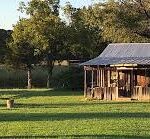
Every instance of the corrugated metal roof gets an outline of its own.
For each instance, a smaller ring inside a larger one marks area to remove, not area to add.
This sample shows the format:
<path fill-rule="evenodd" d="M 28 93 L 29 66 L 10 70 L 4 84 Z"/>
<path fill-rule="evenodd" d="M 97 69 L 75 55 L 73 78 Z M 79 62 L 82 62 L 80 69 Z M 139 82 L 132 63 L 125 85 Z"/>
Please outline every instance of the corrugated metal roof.
<path fill-rule="evenodd" d="M 117 44 L 112 44 L 108 45 L 106 49 L 102 52 L 102 54 L 98 56 L 98 57 L 81 64 L 82 65 L 107 65 L 124 64 L 131 64 L 146 65 L 150 65 L 150 43 L 115 43 Z"/>
<path fill-rule="evenodd" d="M 129 57 L 118 58 L 114 57 L 110 58 L 106 57 L 105 58 L 99 57 L 96 58 L 81 64 L 82 65 L 108 65 L 123 64 L 131 64 L 146 65 L 150 65 L 150 57 L 148 58 L 141 57 L 141 58 L 136 57 L 132 57 L 128 58 Z"/>
<path fill-rule="evenodd" d="M 109 44 L 99 57 L 150 57 L 150 43 L 116 43 L 114 44 Z"/>

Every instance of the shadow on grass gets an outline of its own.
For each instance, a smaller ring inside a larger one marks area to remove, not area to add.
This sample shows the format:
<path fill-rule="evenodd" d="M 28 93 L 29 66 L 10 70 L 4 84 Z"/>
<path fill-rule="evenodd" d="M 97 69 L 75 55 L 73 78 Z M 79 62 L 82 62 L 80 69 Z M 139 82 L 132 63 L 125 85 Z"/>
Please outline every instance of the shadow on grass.
<path fill-rule="evenodd" d="M 99 104 L 96 103 L 80 103 L 82 102 L 76 103 L 43 103 L 45 104 L 39 103 L 26 103 L 28 104 L 24 103 L 16 103 L 16 101 L 14 107 L 15 109 L 24 108 L 39 108 L 37 109 L 42 108 L 66 108 L 75 107 L 82 106 L 80 107 L 90 106 L 94 106 Z M 0 107 L 6 107 L 6 104 L 2 103 L 4 104 L 0 104 Z"/>
<path fill-rule="evenodd" d="M 75 103 L 58 103 L 50 104 L 51 103 L 47 104 L 43 103 L 45 104 L 35 104 L 31 103 L 25 104 L 17 103 L 16 105 L 15 103 L 15 108 L 67 108 L 81 106 L 86 106 L 90 104 Z M 3 104 L 2 106 L 4 106 Z"/>
<path fill-rule="evenodd" d="M 15 106 L 14 104 L 15 109 L 26 108 L 65 108 L 80 107 L 93 107 L 97 106 L 101 107 L 101 106 L 105 105 L 106 108 L 108 104 L 109 105 L 117 105 L 120 107 L 117 109 L 121 109 L 121 105 L 123 104 L 124 105 L 128 105 L 132 106 L 133 104 L 133 106 L 139 104 L 143 104 L 150 105 L 150 103 L 148 102 L 106 102 L 102 101 L 94 102 L 85 102 L 80 101 L 76 103 L 69 103 L 71 102 L 65 103 L 17 103 L 17 101 L 15 101 Z M 6 102 L 4 101 L 0 104 L 0 108 L 2 107 L 6 107 Z"/>
<path fill-rule="evenodd" d="M 49 96 L 47 97 L 58 96 L 83 96 L 83 92 L 79 91 L 72 91 L 61 89 L 63 90 L 58 89 L 50 90 L 41 90 L 41 91 L 37 89 L 36 90 L 32 89 L 34 90 L 13 90 L 13 88 L 10 92 L 10 90 L 7 91 L 6 89 L 5 91 L 1 90 L 0 91 L 0 100 L 2 99 L 4 100 L 9 98 L 18 99 L 24 98 L 39 97 L 44 97 Z M 121 104 L 142 103 L 150 104 L 150 102 L 141 102 L 137 101 L 123 102 L 105 101 L 93 100 L 95 101 L 89 100 L 91 101 L 86 101 L 87 106 L 89 102 L 89 105 L 99 104 L 103 105 L 101 104 L 119 104 L 119 105 Z"/>
<path fill-rule="evenodd" d="M 107 139 L 149 139 L 150 137 L 150 136 L 136 136 L 120 135 L 63 135 L 65 136 L 61 135 L 59 136 L 0 136 L 0 138 L 5 139 L 5 138 L 10 139 L 14 138 L 16 139 L 20 139 L 25 138 L 23 139 L 27 138 L 30 139 L 41 138 L 45 138 L 43 139 L 48 138 L 65 138 L 63 139 L 68 138 L 77 138 L 75 139 L 80 138 L 88 138 L 90 139 L 95 138 L 102 139 L 100 138 Z"/>
<path fill-rule="evenodd" d="M 2 96 L 6 96 L 7 99 L 7 96 L 17 99 L 22 98 L 38 97 L 41 96 L 76 96 L 81 95 L 83 94 L 79 91 L 80 92 L 76 91 L 62 90 L 58 90 L 57 89 L 53 90 L 40 90 L 42 91 L 38 90 L 30 90 L 32 91 L 28 90 L 13 90 L 9 91 L 11 90 L 5 91 L 1 90 L 0 93 L 1 98 Z"/>
<path fill-rule="evenodd" d="M 81 107 L 92 106 L 96 106 L 107 105 L 105 106 L 112 104 L 117 105 L 121 106 L 119 105 L 123 104 L 127 105 L 131 104 L 129 105 L 134 104 L 132 105 L 136 104 L 135 105 L 139 103 L 139 104 L 143 103 L 141 104 L 150 104 L 149 102 L 100 102 L 102 101 L 98 102 L 94 103 L 95 102 L 82 102 L 80 101 L 76 103 L 68 103 L 70 102 L 66 103 L 46 103 L 42 104 L 42 103 L 18 103 L 15 104 L 15 108 L 65 108 L 76 107 L 80 106 L 78 107 L 82 106 Z M 0 106 L 4 106 L 4 104 L 0 104 Z"/>
<path fill-rule="evenodd" d="M 56 121 L 73 120 L 92 119 L 114 119 L 131 118 L 150 118 L 150 113 L 113 113 L 109 112 L 109 113 L 102 112 L 100 113 L 0 113 L 0 121 L 2 122 L 7 121 Z"/>

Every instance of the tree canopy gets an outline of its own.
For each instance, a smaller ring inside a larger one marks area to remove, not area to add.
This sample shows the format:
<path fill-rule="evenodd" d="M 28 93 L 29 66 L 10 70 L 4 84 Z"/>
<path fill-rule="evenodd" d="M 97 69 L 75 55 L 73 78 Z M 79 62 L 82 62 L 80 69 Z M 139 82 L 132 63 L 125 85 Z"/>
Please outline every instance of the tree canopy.
<path fill-rule="evenodd" d="M 24 10 L 31 16 L 27 19 L 21 19 L 15 27 L 12 35 L 12 40 L 9 44 L 11 51 L 11 53 L 12 57 L 16 58 L 15 61 L 17 61 L 15 64 L 22 65 L 20 66 L 25 65 L 28 69 L 32 67 L 33 64 L 35 64 L 40 61 L 47 61 L 48 77 L 48 88 L 49 86 L 49 81 L 51 76 L 54 63 L 55 60 L 61 60 L 63 57 L 66 40 L 66 34 L 67 29 L 64 23 L 63 23 L 58 15 L 56 7 L 56 1 L 45 1 L 33 0 L 26 5 L 25 6 L 23 2 L 20 7 L 20 10 Z"/>
<path fill-rule="evenodd" d="M 0 30 L 0 45 L 0 59 L 4 58 L 5 54 L 8 53 L 7 62 L 15 67 L 20 67 L 28 70 L 28 83 L 31 88 L 31 72 L 33 65 L 41 64 L 41 61 L 45 63 L 47 68 L 48 75 L 47 80 L 47 87 L 50 87 L 50 81 L 52 74 L 53 67 L 56 60 L 60 61 L 66 59 L 90 59 L 100 54 L 104 49 L 108 43 L 121 43 L 150 42 L 150 4 L 149 0 L 107 0 L 87 7 L 77 8 L 73 7 L 70 3 L 67 3 L 63 10 L 65 17 L 66 17 L 64 22 L 59 14 L 60 10 L 59 0 L 31 0 L 26 4 L 22 2 L 20 3 L 19 10 L 26 13 L 28 17 L 24 19 L 20 19 L 14 27 L 13 32 L 11 36 L 11 41 L 8 42 L 9 54 L 6 47 L 6 41 L 10 34 L 9 30 L 7 32 Z"/>
<path fill-rule="evenodd" d="M 12 32 L 13 31 L 9 30 L 0 29 L 0 62 L 3 63 L 4 63 L 4 59 L 7 53 L 7 42 L 10 38 Z"/>
<path fill-rule="evenodd" d="M 105 2 L 96 4 L 87 8 L 83 7 L 83 8 L 79 10 L 82 12 L 82 16 L 79 17 L 82 18 L 82 23 L 92 28 L 98 28 L 99 32 L 104 40 L 110 42 L 149 42 L 149 23 L 150 25 L 149 18 L 149 14 L 150 10 L 149 6 L 149 1 L 144 1 L 143 5 L 140 5 L 140 2 L 137 0 L 138 1 L 133 1 L 129 0 L 119 1 L 110 0 Z M 144 7 L 144 5 L 148 5 L 147 6 Z"/>

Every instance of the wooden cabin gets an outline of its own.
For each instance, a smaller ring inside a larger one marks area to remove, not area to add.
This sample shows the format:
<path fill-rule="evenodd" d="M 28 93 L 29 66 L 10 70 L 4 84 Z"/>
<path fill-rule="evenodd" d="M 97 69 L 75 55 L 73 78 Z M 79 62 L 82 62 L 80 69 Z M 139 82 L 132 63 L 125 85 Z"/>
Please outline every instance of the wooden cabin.
<path fill-rule="evenodd" d="M 97 57 L 81 64 L 82 65 L 84 66 L 84 96 L 90 98 L 100 99 L 105 100 L 150 100 L 150 43 L 115 43 L 117 44 L 112 44 L 108 45 L 104 51 Z"/>

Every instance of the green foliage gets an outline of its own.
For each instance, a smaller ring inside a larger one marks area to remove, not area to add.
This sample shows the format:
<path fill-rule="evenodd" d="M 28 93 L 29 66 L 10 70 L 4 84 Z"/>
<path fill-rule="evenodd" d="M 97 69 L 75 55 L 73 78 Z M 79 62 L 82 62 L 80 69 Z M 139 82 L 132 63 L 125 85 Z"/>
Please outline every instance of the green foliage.
<path fill-rule="evenodd" d="M 38 52 L 38 48 L 37 41 L 35 44 L 35 41 L 33 37 L 32 38 L 32 33 L 30 32 L 32 29 L 33 28 L 29 26 L 31 21 L 23 19 L 25 20 L 20 20 L 16 26 L 15 26 L 12 34 L 12 38 L 8 45 L 10 52 L 9 51 L 6 61 L 7 59 L 8 64 L 10 64 L 14 67 L 17 68 L 22 67 L 26 69 L 27 68 L 31 68 L 32 66 L 32 64 L 36 64 L 37 60 L 38 62 L 39 53 L 36 52 Z"/>
<path fill-rule="evenodd" d="M 6 63 L 11 65 L 17 69 L 19 68 L 28 69 L 28 71 L 31 71 L 32 67 L 37 64 L 41 64 L 41 61 L 47 64 L 48 75 L 47 82 L 49 88 L 49 82 L 50 82 L 55 61 L 58 60 L 60 61 L 66 59 L 90 59 L 98 55 L 103 51 L 107 44 L 112 42 L 119 43 L 126 42 L 124 43 L 137 42 L 150 42 L 150 32 L 149 28 L 150 22 L 150 4 L 149 0 L 117 0 L 107 0 L 102 3 L 99 3 L 88 7 L 78 8 L 80 9 L 75 8 L 68 2 L 64 9 L 64 13 L 68 20 L 66 24 L 60 19 L 59 14 L 59 0 L 32 0 L 26 4 L 22 2 L 20 4 L 19 10 L 28 14 L 30 18 L 19 20 L 17 24 L 14 27 L 11 40 L 8 44 L 9 52 L 7 51 L 6 46 L 6 39 L 9 38 L 10 32 L 8 31 L 0 30 L 0 60 L 4 58 L 7 52 Z M 54 88 L 57 83 L 57 87 L 64 87 L 76 89 L 76 85 L 82 88 L 82 73 L 79 69 L 78 74 L 74 73 L 77 69 L 70 69 L 67 71 L 63 72 L 58 75 L 53 76 L 54 81 L 51 81 Z M 39 80 L 45 82 L 45 73 L 43 81 L 38 75 L 36 80 L 32 79 L 35 85 L 37 80 L 37 87 L 39 83 L 40 84 Z M 75 81 L 78 80 L 77 84 L 71 84 Z M 59 76 L 62 78 L 60 80 Z M 41 83 L 42 85 L 46 83 Z M 75 76 L 71 74 L 75 74 Z"/>
<path fill-rule="evenodd" d="M 57 66 L 56 67 L 55 65 L 53 71 L 53 75 L 50 79 L 51 87 L 56 88 L 63 88 L 75 90 L 79 90 L 83 89 L 83 82 L 84 84 L 83 78 L 84 80 L 83 73 L 83 69 L 78 67 Z M 27 78 L 26 72 L 23 70 L 11 70 L 13 69 L 7 70 L 6 68 L 2 68 L 1 70 L 0 68 L 0 88 L 26 88 L 27 82 L 26 78 Z M 46 87 L 47 75 L 47 71 L 45 68 L 38 66 L 39 67 L 34 67 L 34 69 L 32 72 L 32 82 L 33 88 L 44 88 Z"/>
<path fill-rule="evenodd" d="M 94 57 L 98 55 L 103 51 L 107 44 L 107 42 L 104 42 L 102 38 L 100 29 L 97 27 L 90 26 L 88 23 L 91 21 L 87 19 L 87 16 L 88 15 L 92 18 L 91 12 L 90 14 L 85 7 L 81 9 L 77 9 L 73 7 L 68 3 L 65 7 L 64 9 L 64 13 L 67 18 L 69 22 L 70 31 L 69 42 L 69 49 L 70 55 L 76 59 L 89 59 Z M 87 22 L 86 19 L 88 20 Z"/>
<path fill-rule="evenodd" d="M 30 73 L 28 77 L 28 83 L 31 81 L 31 72 L 30 72 L 33 65 L 42 61 L 47 61 L 48 77 L 48 82 L 52 73 L 53 68 L 55 60 L 62 60 L 63 58 L 62 54 L 63 55 L 65 50 L 66 36 L 67 33 L 65 31 L 66 27 L 65 25 L 58 16 L 59 2 L 58 0 L 45 0 L 47 1 L 32 0 L 26 4 L 22 2 L 19 9 L 20 11 L 25 12 L 31 16 L 27 19 L 21 19 L 14 28 L 14 31 L 12 35 L 12 42 L 9 43 L 10 53 L 9 58 L 10 56 L 10 60 L 7 60 L 14 66 L 23 66 L 28 69 L 28 73 Z M 48 83 L 48 87 L 49 87 L 49 83 Z M 31 87 L 31 82 L 30 85 Z M 30 77 L 30 81 L 29 80 Z"/>
<path fill-rule="evenodd" d="M 29 19 L 28 18 L 29 24 L 26 24 L 26 26 L 28 30 L 30 33 L 30 38 L 27 34 L 25 37 L 31 39 L 32 37 L 31 43 L 35 45 L 37 48 L 37 45 L 39 50 L 44 56 L 44 58 L 48 58 L 50 60 L 54 61 L 57 59 L 61 60 L 61 52 L 62 52 L 64 48 L 64 44 L 66 40 L 66 38 L 65 25 L 58 16 L 57 12 L 58 14 L 57 8 L 59 8 L 59 0 L 48 0 L 44 1 L 34 0 L 27 3 L 29 4 L 25 5 L 23 2 L 20 7 L 21 11 L 23 8 L 27 14 L 31 15 Z"/>
<path fill-rule="evenodd" d="M 66 49 L 67 35 L 68 33 L 66 32 L 67 28 L 65 24 L 63 23 L 58 15 L 59 15 L 59 0 L 48 0 L 44 1 L 34 0 L 27 3 L 29 4 L 25 5 L 23 2 L 20 7 L 21 12 L 23 10 L 28 14 L 30 15 L 30 18 L 27 20 L 31 23 L 26 25 L 30 33 L 32 40 L 29 42 L 34 43 L 34 46 L 38 47 L 38 49 L 41 55 L 40 54 L 40 59 L 47 62 L 47 68 L 48 72 L 47 85 L 48 89 L 50 86 L 50 84 L 49 84 L 52 73 L 53 68 L 55 60 L 62 60 L 64 59 L 64 55 L 66 55 Z M 29 37 L 27 36 L 26 36 L 27 38 Z"/>
<path fill-rule="evenodd" d="M 80 67 L 70 66 L 72 67 L 70 67 L 67 69 L 53 76 L 51 82 L 52 86 L 56 88 L 62 88 L 74 90 L 82 90 L 84 85 L 83 86 L 84 81 L 83 78 L 84 80 L 83 74 L 84 76 L 83 69 Z"/>
<path fill-rule="evenodd" d="M 145 0 L 146 1 L 130 0 L 121 0 L 117 1 L 113 0 L 106 0 L 105 2 L 99 3 L 94 5 L 87 8 L 84 7 L 80 9 L 75 9 L 69 5 L 66 5 L 65 13 L 69 20 L 70 18 L 71 20 L 71 25 L 75 27 L 82 37 L 84 36 L 85 39 L 84 42 L 87 43 L 85 49 L 89 50 L 90 54 L 97 55 L 92 53 L 96 51 L 100 52 L 102 51 L 104 47 L 107 42 L 123 43 L 138 42 L 149 42 L 149 35 L 150 33 L 149 28 L 150 12 L 149 5 L 150 5 L 149 1 Z M 78 40 L 80 41 L 76 41 L 83 49 L 85 45 L 82 45 L 82 40 Z M 90 31 L 90 33 L 89 34 L 84 32 L 85 29 Z M 78 45 L 75 45 L 75 48 L 77 48 Z M 86 53 L 88 53 L 87 50 Z"/>
<path fill-rule="evenodd" d="M 133 2 L 127 1 L 125 3 L 121 3 L 113 1 L 111 2 L 109 4 L 109 2 L 104 5 L 102 10 L 104 11 L 104 19 L 105 19 L 103 23 L 104 28 L 103 29 L 103 36 L 111 41 L 116 42 L 149 42 L 149 40 L 147 37 L 140 34 L 137 32 L 141 32 L 141 30 L 146 24 L 144 15 L 139 12 L 138 6 L 137 4 Z M 106 13 L 108 14 L 105 14 Z"/>
<path fill-rule="evenodd" d="M 25 71 L 23 70 L 15 70 L 2 68 L 1 70 L 0 68 L 0 88 L 27 88 L 27 76 Z M 43 68 L 39 67 L 38 67 L 34 69 L 32 73 L 32 82 L 33 88 L 37 87 L 38 88 L 43 87 L 41 88 L 46 87 L 46 83 L 47 73 Z"/>
<path fill-rule="evenodd" d="M 0 63 L 4 63 L 4 58 L 5 58 L 8 51 L 6 44 L 7 46 L 7 42 L 10 38 L 11 32 L 13 31 L 9 30 L 0 29 Z"/>
<path fill-rule="evenodd" d="M 3 138 L 89 138 L 87 139 L 95 138 L 128 139 L 135 139 L 139 138 L 141 139 L 150 138 L 150 102 L 124 102 L 100 101 L 96 100 L 92 101 L 85 100 L 81 94 L 81 92 L 69 91 L 40 89 L 30 90 L 10 90 L 6 89 L 4 90 L 0 90 L 1 98 L 13 97 L 15 100 L 15 108 L 10 110 L 6 109 L 6 100 L 0 100 L 0 137 Z"/>
<path fill-rule="evenodd" d="M 148 40 L 146 41 L 150 41 L 150 28 L 149 30 L 150 22 L 150 4 L 149 0 L 120 0 L 121 2 L 120 7 L 120 13 L 124 13 L 120 16 L 119 17 L 121 24 L 139 36 L 143 37 L 144 38 Z M 125 16 L 122 16 L 123 15 Z"/>
<path fill-rule="evenodd" d="M 52 13 L 53 14 L 57 16 L 59 15 L 59 2 L 61 1 L 57 0 L 33 0 L 29 2 L 28 2 L 27 6 L 24 2 L 20 2 L 20 5 L 18 10 L 22 12 L 24 12 L 28 15 L 31 15 L 32 16 L 38 13 L 39 14 L 44 14 L 48 15 Z"/>

